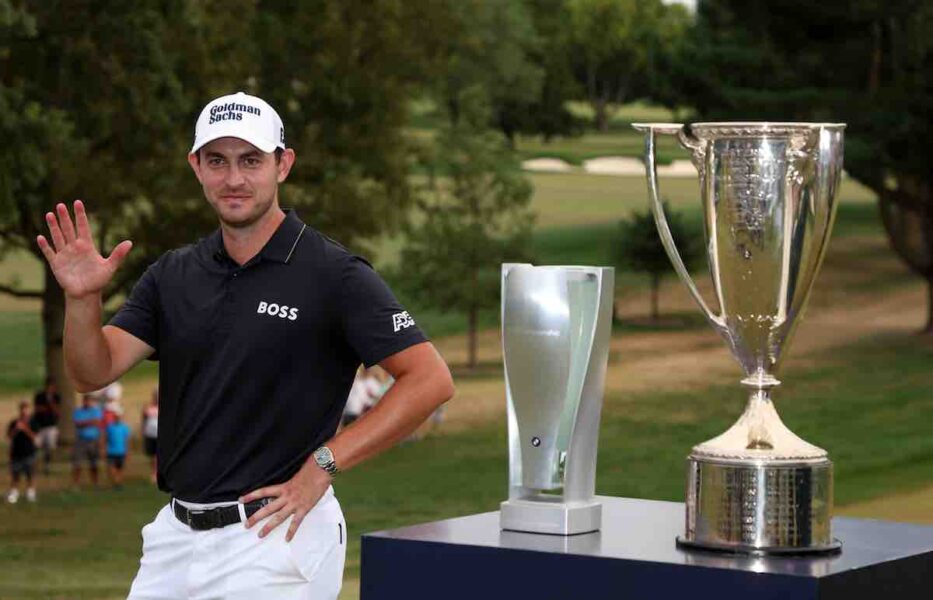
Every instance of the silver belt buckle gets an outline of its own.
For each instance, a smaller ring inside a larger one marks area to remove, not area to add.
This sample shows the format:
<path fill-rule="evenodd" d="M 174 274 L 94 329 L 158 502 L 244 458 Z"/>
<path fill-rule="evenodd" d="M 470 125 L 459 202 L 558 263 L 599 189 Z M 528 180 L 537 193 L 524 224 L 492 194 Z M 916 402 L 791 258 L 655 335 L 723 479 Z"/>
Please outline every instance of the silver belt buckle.
<path fill-rule="evenodd" d="M 187 509 L 187 523 L 189 527 L 193 529 L 192 520 L 192 515 L 201 514 L 207 511 L 199 510 Z"/>

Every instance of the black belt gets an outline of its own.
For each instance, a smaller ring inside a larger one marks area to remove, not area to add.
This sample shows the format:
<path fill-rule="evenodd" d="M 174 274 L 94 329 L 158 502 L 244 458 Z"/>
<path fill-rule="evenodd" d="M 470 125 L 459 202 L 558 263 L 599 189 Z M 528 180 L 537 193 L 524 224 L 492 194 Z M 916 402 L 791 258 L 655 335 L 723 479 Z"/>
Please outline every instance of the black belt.
<path fill-rule="evenodd" d="M 178 520 L 188 525 L 191 529 L 200 531 L 224 527 L 241 521 L 239 509 L 237 504 L 208 509 L 187 508 L 179 502 L 173 501 L 173 511 Z M 263 498 L 243 505 L 245 513 L 247 519 L 267 504 L 271 502 L 273 498 Z"/>

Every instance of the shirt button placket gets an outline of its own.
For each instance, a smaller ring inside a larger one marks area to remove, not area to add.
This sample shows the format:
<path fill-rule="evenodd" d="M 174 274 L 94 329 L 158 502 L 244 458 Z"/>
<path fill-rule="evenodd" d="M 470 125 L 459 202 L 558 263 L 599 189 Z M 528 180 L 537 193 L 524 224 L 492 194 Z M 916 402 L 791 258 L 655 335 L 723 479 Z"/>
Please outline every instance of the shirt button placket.
<path fill-rule="evenodd" d="M 238 268 L 231 273 L 225 283 L 225 291 L 223 301 L 223 305 L 220 312 L 220 324 L 218 331 L 222 337 L 226 337 L 232 329 L 233 323 L 235 316 L 235 308 L 237 299 L 235 287 L 242 269 Z"/>

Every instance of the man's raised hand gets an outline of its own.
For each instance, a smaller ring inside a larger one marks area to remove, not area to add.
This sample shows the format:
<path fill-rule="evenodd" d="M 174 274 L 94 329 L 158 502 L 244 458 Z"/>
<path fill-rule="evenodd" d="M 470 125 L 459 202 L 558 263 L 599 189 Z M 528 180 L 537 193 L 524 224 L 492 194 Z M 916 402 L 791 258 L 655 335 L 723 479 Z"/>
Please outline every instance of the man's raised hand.
<path fill-rule="evenodd" d="M 80 299 L 100 292 L 111 280 L 115 272 L 131 249 L 132 243 L 127 240 L 120 242 L 106 259 L 99 253 L 94 244 L 83 202 L 77 199 L 74 203 L 75 222 L 73 223 L 66 204 L 59 203 L 56 207 L 56 213 L 49 212 L 45 215 L 51 238 L 52 244 L 42 235 L 37 236 L 37 243 L 50 265 L 54 275 L 67 296 L 74 299 Z"/>

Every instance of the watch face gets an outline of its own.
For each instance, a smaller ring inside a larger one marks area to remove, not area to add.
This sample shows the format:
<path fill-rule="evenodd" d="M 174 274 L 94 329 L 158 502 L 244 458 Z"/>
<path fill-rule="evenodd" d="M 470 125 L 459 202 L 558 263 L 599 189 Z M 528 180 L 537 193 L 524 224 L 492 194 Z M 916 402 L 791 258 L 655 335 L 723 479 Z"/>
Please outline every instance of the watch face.
<path fill-rule="evenodd" d="M 323 467 L 333 462 L 334 460 L 333 453 L 329 448 L 325 447 L 320 447 L 314 452 L 314 456 L 315 460 L 319 465 Z"/>

